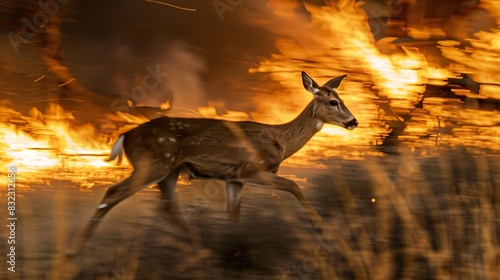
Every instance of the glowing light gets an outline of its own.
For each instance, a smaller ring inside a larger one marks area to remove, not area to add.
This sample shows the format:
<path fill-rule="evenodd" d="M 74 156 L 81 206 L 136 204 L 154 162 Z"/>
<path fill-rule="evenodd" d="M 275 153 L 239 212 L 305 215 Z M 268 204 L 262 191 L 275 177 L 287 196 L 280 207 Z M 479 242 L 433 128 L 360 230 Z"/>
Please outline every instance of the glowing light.
<path fill-rule="evenodd" d="M 313 161 L 334 156 L 363 160 L 364 155 L 378 153 L 371 148 L 389 134 L 388 120 L 399 120 L 401 115 L 411 116 L 398 139 L 415 146 L 432 147 L 445 143 L 451 145 L 463 145 L 474 148 L 500 149 L 500 114 L 494 110 L 479 110 L 479 100 L 487 98 L 500 99 L 497 68 L 499 64 L 500 30 L 482 31 L 469 40 L 471 46 L 463 50 L 460 42 L 450 40 L 440 41 L 439 46 L 443 56 L 454 62 L 447 68 L 431 64 L 417 47 L 390 47 L 391 52 L 381 52 L 381 42 L 375 42 L 365 14 L 356 1 L 343 0 L 320 7 L 305 3 L 308 16 L 297 13 L 302 7 L 296 1 L 269 0 L 269 7 L 279 25 L 273 24 L 267 25 L 278 37 L 275 44 L 278 52 L 263 60 L 248 72 L 269 73 L 270 77 L 281 84 L 283 90 L 270 92 L 267 85 L 255 89 L 259 93 L 254 98 L 256 109 L 251 115 L 253 120 L 268 123 L 281 123 L 293 120 L 313 97 L 302 88 L 299 71 L 305 70 L 320 84 L 332 77 L 349 73 L 337 91 L 361 124 L 352 132 L 336 126 L 326 126 L 297 154 L 284 163 L 291 166 L 305 166 Z M 83 191 L 99 183 L 109 183 L 127 175 L 131 168 L 125 163 L 122 168 L 103 160 L 108 157 L 112 142 L 109 135 L 99 135 L 91 124 L 76 127 L 72 123 L 74 116 L 58 105 L 52 103 L 44 114 L 34 107 L 27 116 L 0 104 L 0 162 L 1 166 L 16 165 L 29 180 L 44 183 L 45 178 L 68 180 L 79 183 Z M 426 85 L 445 86 L 449 77 L 458 78 L 455 73 L 468 73 L 476 81 L 482 82 L 480 96 L 465 89 L 452 89 L 457 96 L 463 97 L 464 102 L 457 98 L 423 97 Z M 222 101 L 213 101 L 209 106 L 199 108 L 196 116 L 232 120 L 249 120 L 250 114 L 227 110 L 219 114 L 224 105 Z M 128 130 L 149 120 L 144 117 L 120 112 L 106 117 L 110 120 L 130 123 L 121 130 Z M 436 29 L 411 27 L 410 32 L 416 38 L 425 38 L 442 32 Z M 481 4 L 500 20 L 500 1 L 483 0 Z M 160 107 L 165 110 L 171 107 L 167 101 Z M 381 105 L 385 105 L 390 109 L 383 111 Z M 395 116 L 385 116 L 388 111 Z M 414 108 L 421 101 L 420 108 Z"/>
<path fill-rule="evenodd" d="M 69 180 L 83 185 L 88 184 L 89 174 L 95 175 L 104 170 L 96 171 L 95 168 L 116 168 L 114 164 L 103 160 L 108 156 L 110 143 L 106 143 L 105 136 L 96 135 L 94 127 L 89 124 L 72 128 L 70 121 L 74 119 L 73 115 L 58 105 L 52 103 L 44 114 L 36 108 L 31 109 L 27 117 L 9 108 L 1 107 L 2 111 L 8 113 L 0 115 L 0 145 L 3 149 L 0 153 L 0 162 L 3 167 L 13 165 L 22 170 L 24 178 L 32 181 L 38 178 L 48 177 Z"/>
<path fill-rule="evenodd" d="M 430 63 L 417 47 L 387 47 L 387 52 L 382 53 L 378 50 L 384 47 L 383 42 L 375 42 L 368 24 L 367 17 L 357 1 L 343 0 L 320 7 L 305 3 L 308 16 L 301 15 L 296 1 L 269 1 L 276 19 L 284 25 L 269 25 L 269 29 L 279 36 L 275 44 L 279 51 L 249 71 L 270 73 L 270 77 L 287 89 L 272 96 L 281 103 L 282 107 L 276 107 L 274 102 L 260 102 L 264 98 L 271 98 L 267 92 L 256 97 L 257 112 L 251 113 L 257 120 L 289 121 L 312 98 L 303 91 L 297 73 L 305 69 L 312 77 L 325 77 L 317 82 L 333 76 L 350 73 L 339 88 L 339 93 L 360 123 L 359 127 L 352 131 L 345 131 L 340 128 L 325 127 L 299 154 L 302 160 L 291 158 L 288 163 L 297 164 L 322 156 L 345 156 L 351 158 L 362 158 L 369 150 L 363 148 L 380 142 L 389 132 L 384 123 L 397 120 L 401 122 L 401 116 L 411 116 L 411 120 L 405 121 L 405 128 L 398 139 L 417 146 L 430 147 L 445 143 L 453 145 L 461 144 L 475 148 L 500 149 L 500 143 L 494 127 L 500 115 L 491 111 L 462 109 L 457 98 L 443 99 L 437 103 L 438 98 L 428 97 L 423 100 L 426 85 L 445 86 L 450 78 L 457 78 L 457 73 L 473 73 L 473 79 L 489 83 L 498 82 L 497 67 L 500 61 L 497 52 L 500 39 L 499 30 L 478 33 L 475 39 L 470 41 L 474 51 L 458 49 L 459 42 L 449 40 L 440 42 L 443 55 L 458 63 L 450 65 L 449 69 Z M 486 97 L 500 98 L 500 86 L 481 85 L 481 96 L 466 90 L 454 90 L 455 94 L 470 97 L 473 103 L 475 98 Z M 443 34 L 441 30 L 433 28 L 421 29 L 411 28 L 416 39 Z M 498 1 L 485 1 L 490 11 L 496 11 L 500 21 L 500 5 Z M 466 132 L 459 130 L 449 130 L 446 134 L 444 128 L 450 126 L 450 121 L 455 126 L 462 126 Z M 323 150 L 333 146 L 355 147 L 355 149 L 337 149 Z M 388 104 L 389 110 L 381 111 L 377 104 Z M 385 116 L 383 112 L 390 112 L 396 116 Z M 421 102 L 424 109 L 414 108 Z M 284 106 L 297 109 L 287 111 Z M 291 26 L 288 30 L 282 26 Z"/>

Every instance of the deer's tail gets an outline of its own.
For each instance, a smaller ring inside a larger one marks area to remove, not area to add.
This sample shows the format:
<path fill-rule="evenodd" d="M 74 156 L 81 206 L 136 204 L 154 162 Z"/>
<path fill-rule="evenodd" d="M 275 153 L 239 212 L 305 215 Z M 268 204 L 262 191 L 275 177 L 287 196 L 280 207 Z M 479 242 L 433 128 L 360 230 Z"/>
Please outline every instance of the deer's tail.
<path fill-rule="evenodd" d="M 111 161 L 118 157 L 118 160 L 119 164 L 122 160 L 123 154 L 123 143 L 125 135 L 123 134 L 121 134 L 114 144 L 112 148 L 110 156 L 108 160 L 106 161 Z"/>

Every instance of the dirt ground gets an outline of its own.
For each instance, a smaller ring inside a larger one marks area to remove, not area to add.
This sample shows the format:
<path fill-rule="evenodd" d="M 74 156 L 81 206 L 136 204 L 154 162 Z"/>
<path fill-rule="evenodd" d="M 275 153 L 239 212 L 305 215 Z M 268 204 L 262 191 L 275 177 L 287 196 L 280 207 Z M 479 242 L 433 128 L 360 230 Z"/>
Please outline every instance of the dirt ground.
<path fill-rule="evenodd" d="M 18 193 L 16 231 L 16 273 L 9 272 L 5 260 L 1 265 L 1 279 L 495 279 L 500 272 L 500 180 L 498 155 L 474 155 L 460 148 L 441 148 L 438 157 L 416 158 L 398 154 L 355 161 L 332 158 L 325 162 L 326 169 L 283 168 L 280 173 L 300 177 L 305 195 L 324 219 L 324 232 L 320 235 L 313 231 L 300 204 L 290 194 L 246 187 L 242 203 L 242 216 L 239 224 L 233 225 L 228 222 L 225 210 L 224 183 L 216 181 L 194 181 L 178 186 L 178 196 L 182 203 L 182 210 L 190 228 L 199 232 L 201 244 L 188 243 L 179 229 L 171 225 L 159 208 L 159 191 L 154 187 L 142 191 L 122 203 L 110 212 L 80 255 L 66 260 L 64 253 L 77 230 L 81 229 L 103 196 L 105 186 L 97 186 L 85 193 L 69 182 L 53 181 L 46 185 L 32 185 L 32 191 Z M 4 227 L 0 241 L 3 258 L 6 254 L 8 230 Z M 6 221 L 6 211 L 0 211 L 2 220 Z M 6 209 L 6 200 L 2 199 L 0 207 Z"/>

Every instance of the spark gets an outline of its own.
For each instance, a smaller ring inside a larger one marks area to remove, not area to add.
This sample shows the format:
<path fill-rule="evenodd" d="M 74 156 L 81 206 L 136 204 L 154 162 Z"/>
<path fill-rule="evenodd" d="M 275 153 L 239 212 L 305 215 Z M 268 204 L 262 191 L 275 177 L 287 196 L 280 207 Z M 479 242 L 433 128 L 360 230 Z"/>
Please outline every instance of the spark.
<path fill-rule="evenodd" d="M 192 8 L 188 8 L 177 6 L 172 4 L 159 1 L 151 0 L 144 0 L 147 2 L 159 4 L 167 6 L 178 9 L 188 11 L 194 12 L 197 10 Z"/>
<path fill-rule="evenodd" d="M 67 81 L 63 83 L 58 85 L 58 87 L 61 87 L 71 83 L 71 82 L 75 81 L 75 78 L 72 78 Z"/>
<path fill-rule="evenodd" d="M 45 77 L 45 74 L 42 75 L 42 76 L 33 81 L 34 83 L 35 81 L 35 83 L 39 81 Z"/>

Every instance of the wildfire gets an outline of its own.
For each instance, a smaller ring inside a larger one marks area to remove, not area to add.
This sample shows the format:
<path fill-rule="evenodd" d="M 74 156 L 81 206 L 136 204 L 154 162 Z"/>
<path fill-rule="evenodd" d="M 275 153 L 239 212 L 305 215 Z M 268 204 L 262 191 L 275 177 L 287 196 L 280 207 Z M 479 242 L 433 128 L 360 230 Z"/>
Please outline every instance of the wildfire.
<path fill-rule="evenodd" d="M 92 185 L 89 181 L 98 178 L 106 178 L 98 174 L 104 171 L 100 168 L 112 168 L 120 170 L 124 168 L 116 168 L 114 164 L 102 160 L 109 155 L 109 141 L 106 141 L 109 136 L 95 134 L 94 127 L 90 124 L 75 127 L 71 126 L 71 120 L 75 120 L 72 114 L 58 105 L 52 103 L 44 114 L 36 108 L 31 109 L 28 116 L 24 116 L 20 113 L 4 106 L 0 107 L 2 112 L 0 126 L 0 144 L 3 148 L 0 155 L 1 166 L 16 166 L 19 171 L 23 173 L 23 178 L 28 178 L 32 181 L 47 179 L 55 179 L 67 180 L 84 185 Z M 117 176 L 124 172 L 117 172 Z"/>
<path fill-rule="evenodd" d="M 370 144 L 379 143 L 388 132 L 384 126 L 385 122 L 397 120 L 401 121 L 403 115 L 412 115 L 411 120 L 405 122 L 406 128 L 399 138 L 413 145 L 436 147 L 438 143 L 463 144 L 472 147 L 482 147 L 488 149 L 500 149 L 498 129 L 493 128 L 500 120 L 495 112 L 470 109 L 464 111 L 455 99 L 430 98 L 422 99 L 426 89 L 425 84 L 441 86 L 447 84 L 447 78 L 457 78 L 453 71 L 458 65 L 452 64 L 449 69 L 429 63 L 417 47 L 402 47 L 400 51 L 389 55 L 381 53 L 374 40 L 364 11 L 360 8 L 360 4 L 350 0 L 343 0 L 321 7 L 305 4 L 310 18 L 298 15 L 299 3 L 292 1 L 270 1 L 277 22 L 301 28 L 290 28 L 288 33 L 280 26 L 269 24 L 269 29 L 280 36 L 275 44 L 280 51 L 249 72 L 269 72 L 272 78 L 282 84 L 290 92 L 300 92 L 296 74 L 304 68 L 313 75 L 325 78 L 346 73 L 351 73 L 339 89 L 340 94 L 360 122 L 360 126 L 353 132 L 331 127 L 325 129 L 301 152 L 306 154 L 314 153 L 317 146 L 354 146 L 361 151 Z M 474 53 L 464 64 L 475 64 L 477 72 L 485 73 L 493 68 L 498 59 L 497 48 L 498 34 L 480 32 L 471 44 L 477 48 Z M 267 112 L 279 116 L 281 121 L 289 119 L 298 112 L 283 113 L 282 108 L 274 109 L 266 104 L 259 103 L 258 111 L 263 114 Z M 283 93 L 275 96 L 281 100 L 288 100 L 288 106 L 297 108 L 311 97 L 304 93 L 298 98 L 285 98 Z M 464 54 L 454 48 L 458 42 L 448 42 L 450 49 L 443 49 L 444 56 L 450 58 L 452 53 L 457 61 L 463 61 Z M 379 106 L 387 102 L 391 111 L 395 116 L 385 116 Z M 329 154 L 346 155 L 345 149 L 328 150 Z M 423 99 L 423 108 L 419 109 L 414 107 Z M 466 90 L 474 99 L 479 97 Z"/>
<path fill-rule="evenodd" d="M 264 85 L 254 90 L 260 93 L 255 96 L 256 111 L 251 113 L 253 120 L 268 123 L 279 123 L 290 121 L 302 110 L 312 97 L 302 89 L 299 72 L 305 70 L 320 83 L 336 75 L 349 74 L 337 91 L 361 124 L 356 130 L 349 131 L 339 127 L 326 126 L 295 156 L 286 161 L 287 165 L 304 166 L 315 159 L 336 156 L 341 156 L 358 159 L 369 153 L 376 153 L 371 147 L 382 142 L 391 130 L 387 123 L 391 121 L 401 121 L 403 115 L 410 116 L 399 139 L 421 147 L 436 147 L 441 143 L 496 149 L 500 149 L 500 115 L 494 110 L 480 110 L 474 106 L 463 109 L 463 102 L 459 99 L 423 96 L 427 85 L 446 86 L 448 78 L 459 78 L 455 73 L 470 73 L 475 80 L 483 82 L 480 95 L 463 89 L 453 89 L 457 96 L 469 97 L 472 102 L 486 98 L 500 99 L 500 87 L 492 82 L 499 80 L 495 70 L 499 62 L 500 30 L 479 32 L 466 49 L 458 48 L 459 42 L 451 41 L 439 41 L 443 56 L 455 62 L 446 68 L 430 63 L 417 47 L 403 47 L 391 54 L 382 53 L 374 40 L 365 14 L 358 3 L 351 0 L 343 0 L 320 7 L 305 3 L 308 16 L 296 12 L 302 8 L 297 1 L 268 1 L 274 17 L 272 22 L 281 24 L 265 24 L 278 38 L 275 45 L 279 51 L 263 61 L 255 68 L 249 69 L 251 73 L 264 72 L 283 86 L 284 90 L 270 93 Z M 103 160 L 108 157 L 113 136 L 96 133 L 93 124 L 86 124 L 78 127 L 73 125 L 74 117 L 60 106 L 52 103 L 44 114 L 34 107 L 26 116 L 5 106 L 0 106 L 0 162 L 2 166 L 16 165 L 26 179 L 33 174 L 32 180 L 54 179 L 69 180 L 89 188 L 95 183 L 111 182 L 127 175 L 131 168 L 126 164 L 121 167 Z M 228 111 L 223 115 L 218 114 L 215 108 L 222 105 L 214 101 L 206 107 L 198 108 L 197 114 L 204 117 L 234 120 L 249 120 L 249 113 Z M 111 121 L 124 120 L 134 125 L 146 122 L 146 118 L 119 113 L 108 117 Z M 500 18 L 500 4 L 496 1 L 484 1 L 487 8 Z M 425 37 L 422 30 L 413 32 L 416 36 Z M 356 148 L 352 149 L 330 148 L 343 146 Z M 170 107 L 169 102 L 162 104 L 162 108 Z M 274 98 L 277 102 L 261 102 Z M 132 126 L 121 128 L 127 131 Z"/>

